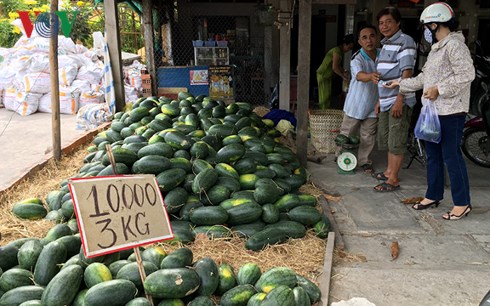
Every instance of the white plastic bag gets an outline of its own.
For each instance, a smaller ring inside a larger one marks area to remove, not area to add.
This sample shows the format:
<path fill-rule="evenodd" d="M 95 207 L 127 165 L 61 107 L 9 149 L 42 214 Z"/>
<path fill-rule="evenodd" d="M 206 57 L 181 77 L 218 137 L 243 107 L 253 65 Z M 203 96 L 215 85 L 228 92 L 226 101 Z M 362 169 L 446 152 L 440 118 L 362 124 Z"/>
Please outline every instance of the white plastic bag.
<path fill-rule="evenodd" d="M 91 91 L 87 92 L 82 92 L 80 96 L 79 104 L 79 108 L 81 108 L 87 105 L 92 104 L 96 104 L 103 103 L 104 101 L 104 94 L 101 92 L 94 91 Z"/>
<path fill-rule="evenodd" d="M 104 102 L 99 104 L 93 104 L 87 105 L 79 109 L 77 116 L 77 126 L 79 129 L 88 130 L 93 129 L 105 122 L 107 122 L 112 119 L 112 116 L 108 109 L 107 105 Z"/>
<path fill-rule="evenodd" d="M 414 133 L 416 138 L 430 142 L 439 143 L 441 139 L 441 130 L 440 123 L 435 103 L 431 101 L 426 99 L 423 106 L 415 127 Z"/>

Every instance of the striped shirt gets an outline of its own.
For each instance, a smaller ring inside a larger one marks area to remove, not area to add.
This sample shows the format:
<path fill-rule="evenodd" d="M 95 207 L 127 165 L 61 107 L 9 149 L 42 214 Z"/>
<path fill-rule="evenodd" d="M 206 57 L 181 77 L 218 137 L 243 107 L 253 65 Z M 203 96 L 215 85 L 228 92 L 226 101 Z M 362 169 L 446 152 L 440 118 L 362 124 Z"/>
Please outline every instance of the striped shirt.
<path fill-rule="evenodd" d="M 378 92 L 377 85 L 371 81 L 365 82 L 359 81 L 355 78 L 359 72 L 363 72 L 367 73 L 376 72 L 376 63 L 367 55 L 363 49 L 361 49 L 352 56 L 350 65 L 351 71 L 351 79 L 347 95 L 343 109 L 346 115 L 354 119 L 363 120 L 367 118 L 376 118 L 375 107 L 378 97 Z M 379 55 L 379 50 L 377 50 L 377 55 Z"/>
<path fill-rule="evenodd" d="M 400 78 L 404 70 L 414 69 L 416 57 L 416 46 L 414 40 L 409 36 L 403 33 L 400 29 L 399 31 L 389 38 L 384 38 L 381 42 L 383 46 L 381 51 L 377 59 L 377 70 L 381 75 L 379 80 L 388 81 Z M 378 84 L 379 96 L 381 111 L 384 112 L 390 110 L 394 103 L 399 92 L 399 86 L 393 89 L 389 89 L 382 86 L 382 84 Z M 415 93 L 405 95 L 404 103 L 410 107 L 412 107 L 416 104 Z"/>

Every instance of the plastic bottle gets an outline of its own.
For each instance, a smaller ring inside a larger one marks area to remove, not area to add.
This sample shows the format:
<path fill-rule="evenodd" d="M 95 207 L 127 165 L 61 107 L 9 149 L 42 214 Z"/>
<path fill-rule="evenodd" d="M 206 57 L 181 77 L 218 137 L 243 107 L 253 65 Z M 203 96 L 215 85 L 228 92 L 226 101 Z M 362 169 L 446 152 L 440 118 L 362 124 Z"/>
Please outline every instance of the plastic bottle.
<path fill-rule="evenodd" d="M 345 79 L 344 78 L 342 85 L 342 89 L 344 93 L 348 92 L 349 86 L 349 80 Z"/>

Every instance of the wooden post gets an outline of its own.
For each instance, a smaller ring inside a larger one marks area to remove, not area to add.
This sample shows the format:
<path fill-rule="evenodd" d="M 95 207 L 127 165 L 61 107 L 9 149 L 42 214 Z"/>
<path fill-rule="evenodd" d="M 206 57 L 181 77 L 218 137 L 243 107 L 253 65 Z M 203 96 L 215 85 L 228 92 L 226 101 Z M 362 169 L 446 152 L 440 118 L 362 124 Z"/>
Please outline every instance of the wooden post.
<path fill-rule="evenodd" d="M 333 255 L 335 244 L 335 232 L 328 232 L 327 243 L 325 253 L 323 272 L 321 276 L 320 282 L 321 298 L 320 305 L 325 306 L 329 305 L 330 287 L 331 278 L 333 261 Z"/>
<path fill-rule="evenodd" d="M 117 5 L 117 1 L 104 1 L 106 39 L 108 44 L 108 50 L 110 58 L 112 70 L 115 94 L 116 106 L 116 111 L 122 111 L 125 105 L 124 80 L 122 68 L 122 63 L 119 27 Z"/>
<path fill-rule="evenodd" d="M 299 8 L 298 59 L 298 83 L 302 86 L 298 86 L 297 95 L 297 138 L 296 136 L 297 154 L 300 162 L 302 166 L 306 167 L 307 161 L 307 150 L 308 144 L 307 129 L 309 100 L 309 83 L 310 65 L 311 21 L 311 15 L 312 11 L 311 4 L 311 0 L 299 0 Z"/>
<path fill-rule="evenodd" d="M 154 52 L 154 30 L 153 26 L 152 5 L 153 1 L 149 0 L 142 0 L 143 20 L 143 32 L 145 43 L 146 63 L 148 71 L 151 77 L 152 91 L 152 95 L 157 95 L 157 85 L 156 72 Z"/>
<path fill-rule="evenodd" d="M 345 246 L 343 239 L 338 226 L 334 217 L 332 213 L 331 208 L 328 201 L 324 195 L 319 198 L 319 202 L 323 210 L 323 213 L 327 218 L 330 222 L 331 226 L 331 231 L 335 232 L 335 244 L 338 249 L 343 250 L 344 250 Z"/>
<path fill-rule="evenodd" d="M 146 273 L 144 269 L 143 260 L 142 260 L 140 252 L 139 247 L 134 247 L 133 250 L 135 254 L 136 260 L 139 270 L 141 279 L 143 284 L 144 284 L 146 277 Z M 146 297 L 152 306 L 154 305 L 151 295 L 145 292 Z"/>
<path fill-rule="evenodd" d="M 49 59 L 50 67 L 51 100 L 52 120 L 52 134 L 53 156 L 56 161 L 61 160 L 61 142 L 60 113 L 59 90 L 58 61 L 58 32 L 52 31 L 50 39 Z M 54 13 L 58 11 L 58 0 L 52 0 L 50 7 L 51 20 L 49 24 L 53 25 L 59 22 L 58 16 Z M 55 26 L 51 26 L 52 30 Z"/>
<path fill-rule="evenodd" d="M 280 28 L 280 57 L 279 80 L 279 108 L 283 110 L 290 110 L 290 67 L 290 44 L 291 40 L 290 29 L 290 24 L 286 25 L 282 25 Z M 280 10 L 288 12 L 291 10 L 290 4 L 288 0 L 280 0 Z"/>

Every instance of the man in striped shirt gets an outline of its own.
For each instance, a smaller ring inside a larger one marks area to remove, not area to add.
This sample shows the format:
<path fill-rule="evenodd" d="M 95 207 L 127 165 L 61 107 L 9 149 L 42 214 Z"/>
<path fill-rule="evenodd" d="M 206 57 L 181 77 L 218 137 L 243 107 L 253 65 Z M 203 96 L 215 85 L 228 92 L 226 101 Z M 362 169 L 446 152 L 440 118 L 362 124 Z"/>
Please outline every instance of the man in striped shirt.
<path fill-rule="evenodd" d="M 396 190 L 400 188 L 398 175 L 403 161 L 411 118 L 412 109 L 416 102 L 414 94 L 403 96 L 398 91 L 398 87 L 391 89 L 383 87 L 382 83 L 402 78 L 408 78 L 412 76 L 416 57 L 416 46 L 414 40 L 409 36 L 403 33 L 400 28 L 401 16 L 400 12 L 395 7 L 386 7 L 378 13 L 377 17 L 379 29 L 384 38 L 381 42 L 383 46 L 377 61 L 377 70 L 380 74 L 380 80 L 378 84 L 379 96 L 379 102 L 376 108 L 379 114 L 378 133 L 378 150 L 388 150 L 388 162 L 385 171 L 374 174 L 375 178 L 385 181 L 374 187 L 375 191 L 383 192 Z"/>
<path fill-rule="evenodd" d="M 374 171 L 369 156 L 374 147 L 375 143 L 377 123 L 378 119 L 375 113 L 375 108 L 378 97 L 378 91 L 376 83 L 379 79 L 379 74 L 376 69 L 376 59 L 379 51 L 376 47 L 378 42 L 377 31 L 375 27 L 371 25 L 364 25 L 359 29 L 358 42 L 362 48 L 351 57 L 351 79 L 348 92 L 344 106 L 344 116 L 340 130 L 340 134 L 348 136 L 360 134 L 360 143 L 357 156 L 359 164 L 365 173 L 371 174 Z M 337 157 L 340 150 L 340 146 L 337 150 Z"/>

